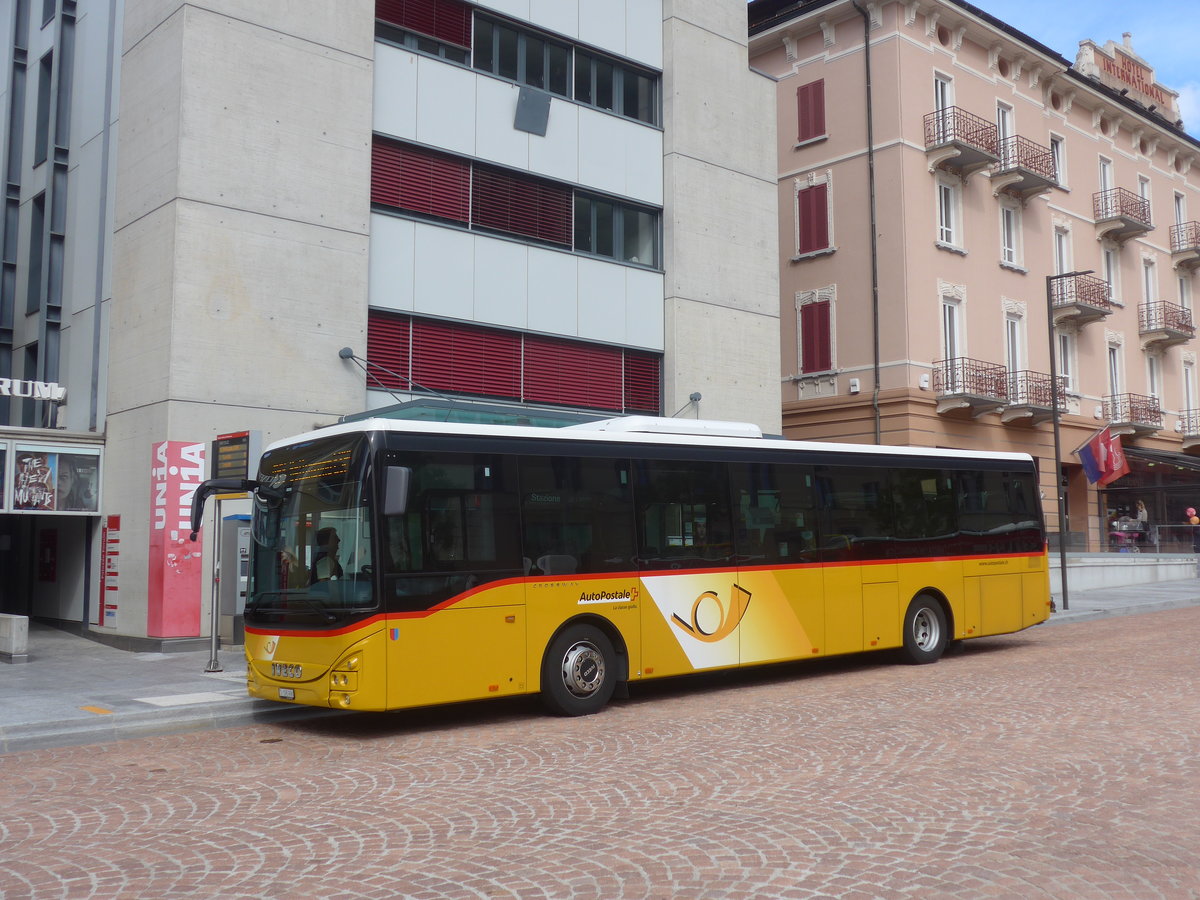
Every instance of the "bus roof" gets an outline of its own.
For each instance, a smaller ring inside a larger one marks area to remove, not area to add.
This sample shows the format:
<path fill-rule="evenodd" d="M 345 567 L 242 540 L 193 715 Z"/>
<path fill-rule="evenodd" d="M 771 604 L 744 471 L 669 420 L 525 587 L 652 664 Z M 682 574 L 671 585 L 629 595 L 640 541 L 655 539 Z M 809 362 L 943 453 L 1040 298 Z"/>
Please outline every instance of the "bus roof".
<path fill-rule="evenodd" d="M 851 454 L 939 457 L 950 459 L 982 459 L 1031 463 L 1032 456 L 1022 453 L 864 444 L 788 440 L 780 437 L 763 437 L 758 427 L 748 423 L 630 416 L 557 428 L 511 425 L 485 425 L 373 418 L 341 423 L 273 442 L 267 447 L 267 451 L 323 438 L 357 433 L 384 432 L 434 435 L 517 438 L 547 441 L 636 444 L 724 448 L 744 448 L 822 452 L 836 451 Z"/>

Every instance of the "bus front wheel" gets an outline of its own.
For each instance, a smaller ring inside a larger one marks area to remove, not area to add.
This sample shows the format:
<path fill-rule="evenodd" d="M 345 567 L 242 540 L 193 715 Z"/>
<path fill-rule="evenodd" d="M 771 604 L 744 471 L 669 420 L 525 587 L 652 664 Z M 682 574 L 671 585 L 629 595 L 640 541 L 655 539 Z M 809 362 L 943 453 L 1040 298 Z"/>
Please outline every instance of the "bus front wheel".
<path fill-rule="evenodd" d="M 936 599 L 927 595 L 920 595 L 910 603 L 904 621 L 902 657 L 911 664 L 923 664 L 935 662 L 941 657 L 946 647 L 948 638 L 948 629 L 945 613 Z"/>
<path fill-rule="evenodd" d="M 569 716 L 587 715 L 598 711 L 606 705 L 613 695 L 616 677 L 616 658 L 612 643 L 602 631 L 592 625 L 576 625 L 566 629 L 551 642 L 544 657 L 541 676 L 542 698 L 548 709 L 557 714 Z"/>

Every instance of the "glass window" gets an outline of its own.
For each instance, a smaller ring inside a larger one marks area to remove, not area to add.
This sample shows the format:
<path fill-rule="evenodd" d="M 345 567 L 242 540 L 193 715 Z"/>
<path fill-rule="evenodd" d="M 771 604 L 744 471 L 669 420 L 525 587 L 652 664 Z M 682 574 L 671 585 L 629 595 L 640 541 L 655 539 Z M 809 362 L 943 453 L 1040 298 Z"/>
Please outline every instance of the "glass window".
<path fill-rule="evenodd" d="M 730 515 L 727 467 L 721 463 L 672 461 L 635 461 L 639 554 L 644 568 L 697 568 L 730 565 L 733 561 L 733 533 Z"/>
<path fill-rule="evenodd" d="M 548 47 L 548 63 L 549 73 L 547 87 L 550 92 L 561 95 L 566 96 L 568 92 L 567 84 L 570 65 L 570 51 L 562 45 L 551 43 Z"/>
<path fill-rule="evenodd" d="M 894 516 L 892 533 L 897 540 L 948 539 L 957 532 L 956 499 L 953 480 L 947 472 L 936 470 L 914 469 L 898 469 L 891 472 L 891 508 Z"/>
<path fill-rule="evenodd" d="M 536 37 L 525 36 L 525 70 L 523 82 L 533 87 L 543 88 L 545 84 L 545 63 L 546 45 L 544 41 Z"/>
<path fill-rule="evenodd" d="M 594 64 L 595 74 L 595 93 L 593 102 L 596 107 L 607 110 L 615 110 L 614 99 L 616 93 L 614 85 L 614 68 L 612 64 L 598 59 Z"/>
<path fill-rule="evenodd" d="M 635 569 L 634 508 L 628 460 L 582 459 L 571 457 L 524 457 L 520 463 L 520 476 L 524 557 L 523 563 L 527 574 L 542 575 L 627 571 Z"/>
<path fill-rule="evenodd" d="M 731 466 L 734 505 L 735 544 L 739 562 L 748 565 L 800 562 L 814 558 L 818 539 L 815 494 L 812 466 L 796 464 L 745 464 Z"/>
<path fill-rule="evenodd" d="M 608 200 L 576 194 L 574 202 L 574 246 L 576 250 L 646 266 L 657 267 L 658 261 L 660 215 L 656 212 L 645 210 Z"/>
<path fill-rule="evenodd" d="M 475 25 L 474 50 L 474 67 L 486 71 L 494 71 L 494 51 L 493 47 L 494 35 L 494 26 L 489 20 L 476 16 Z"/>
<path fill-rule="evenodd" d="M 577 51 L 575 51 L 575 80 L 574 99 L 582 103 L 591 104 L 593 95 L 592 88 L 592 68 L 594 60 L 590 55 Z"/>
<path fill-rule="evenodd" d="M 649 212 L 630 209 L 625 209 L 622 216 L 623 226 L 623 260 L 630 262 L 652 265 L 655 258 L 654 250 L 656 234 L 655 217 Z"/>
<path fill-rule="evenodd" d="M 833 561 L 878 556 L 878 546 L 868 550 L 863 544 L 877 544 L 888 537 L 893 527 L 893 518 L 888 486 L 888 471 L 881 468 L 818 465 L 814 471 L 819 521 L 820 559 Z"/>
<path fill-rule="evenodd" d="M 516 31 L 507 27 L 497 25 L 495 29 L 497 34 L 496 61 L 495 74 L 507 79 L 516 80 L 519 72 L 518 59 L 518 35 Z"/>
<path fill-rule="evenodd" d="M 1036 485 L 1032 474 L 997 471 L 972 471 L 956 473 L 959 496 L 958 527 L 965 538 L 987 535 L 1027 532 L 1031 551 L 1040 549 Z"/>

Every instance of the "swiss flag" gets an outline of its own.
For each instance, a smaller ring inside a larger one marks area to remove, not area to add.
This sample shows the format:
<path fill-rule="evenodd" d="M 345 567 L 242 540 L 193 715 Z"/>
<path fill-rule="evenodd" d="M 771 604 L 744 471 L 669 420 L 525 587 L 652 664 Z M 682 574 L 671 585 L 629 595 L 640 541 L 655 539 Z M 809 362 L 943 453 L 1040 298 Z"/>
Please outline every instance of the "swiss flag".
<path fill-rule="evenodd" d="M 1106 485 L 1129 473 L 1130 469 L 1122 447 L 1120 436 L 1112 434 L 1109 426 L 1105 426 L 1074 452 L 1079 458 L 1089 482 Z"/>

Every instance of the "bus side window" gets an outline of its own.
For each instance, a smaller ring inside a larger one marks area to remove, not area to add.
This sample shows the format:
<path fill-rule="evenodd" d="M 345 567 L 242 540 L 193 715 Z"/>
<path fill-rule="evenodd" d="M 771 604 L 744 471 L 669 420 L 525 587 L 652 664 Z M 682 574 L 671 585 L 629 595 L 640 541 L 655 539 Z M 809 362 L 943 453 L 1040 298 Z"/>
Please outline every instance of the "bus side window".
<path fill-rule="evenodd" d="M 746 566 L 770 562 L 797 562 L 810 559 L 816 544 L 816 520 L 812 470 L 811 466 L 799 464 L 736 464 L 731 468 L 736 530 L 736 551 L 740 562 Z"/>
<path fill-rule="evenodd" d="M 730 510 L 727 468 L 724 464 L 704 462 L 643 460 L 635 463 L 639 551 L 643 568 L 667 568 L 717 566 L 728 565 L 733 557 L 733 531 Z"/>

